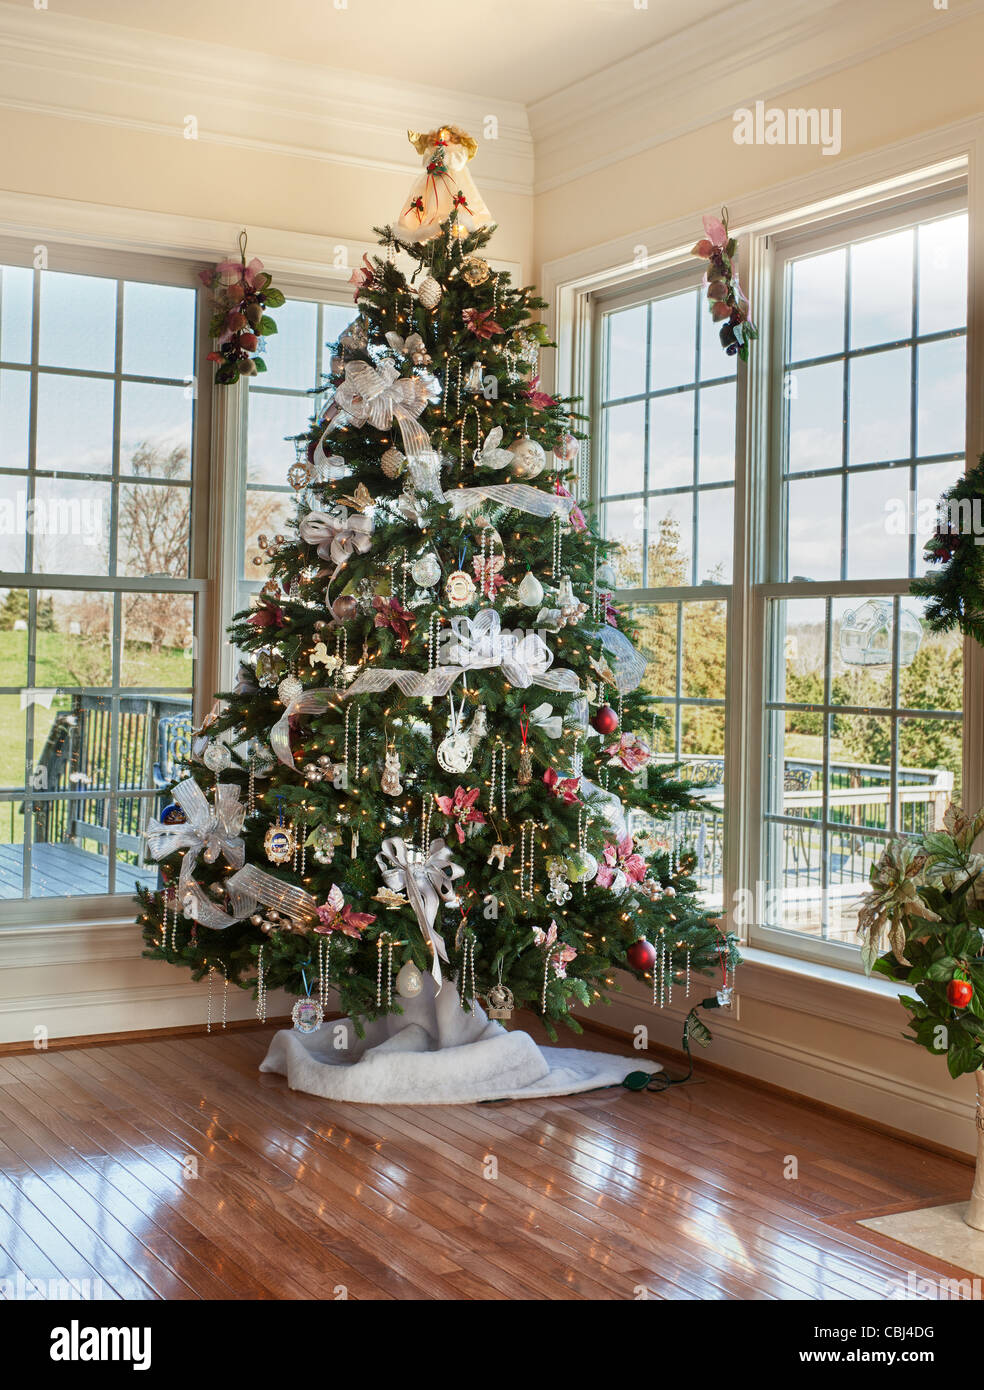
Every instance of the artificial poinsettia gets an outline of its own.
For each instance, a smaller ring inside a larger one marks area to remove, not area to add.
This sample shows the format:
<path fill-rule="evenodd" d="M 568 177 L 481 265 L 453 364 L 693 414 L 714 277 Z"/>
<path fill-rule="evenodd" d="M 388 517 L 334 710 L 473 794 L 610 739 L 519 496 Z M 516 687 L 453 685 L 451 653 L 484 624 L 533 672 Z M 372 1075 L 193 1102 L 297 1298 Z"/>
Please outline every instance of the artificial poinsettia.
<path fill-rule="evenodd" d="M 857 930 L 865 939 L 861 952 L 867 962 L 877 955 L 883 933 L 887 926 L 889 945 L 897 961 L 904 966 L 908 964 L 905 955 L 906 932 L 912 918 L 922 918 L 935 923 L 940 918 L 923 903 L 918 891 L 928 856 L 911 842 L 898 839 L 888 843 L 879 859 L 871 868 L 869 877 L 871 889 L 861 900 Z"/>
<path fill-rule="evenodd" d="M 558 931 L 556 920 L 552 919 L 549 928 L 545 933 L 541 928 L 533 927 L 534 943 L 539 947 L 545 947 L 548 952 L 548 961 L 553 970 L 556 978 L 566 979 L 566 967 L 576 959 L 578 954 L 575 948 L 563 942 L 557 943 Z M 556 944 L 558 949 L 550 950 Z"/>
<path fill-rule="evenodd" d="M 540 379 L 539 375 L 531 380 L 528 387 L 524 393 L 533 410 L 540 411 L 554 406 L 558 403 L 552 396 L 536 389 Z"/>
<path fill-rule="evenodd" d="M 486 824 L 485 815 L 475 806 L 481 790 L 477 787 L 467 790 L 458 785 L 453 796 L 435 794 L 435 800 L 439 809 L 453 823 L 459 842 L 464 844 L 465 836 L 465 827 L 470 824 Z"/>
<path fill-rule="evenodd" d="M 353 938 L 358 939 L 362 931 L 377 919 L 374 914 L 355 912 L 344 900 L 343 893 L 337 885 L 333 884 L 324 903 L 317 908 L 319 923 L 315 928 L 316 932 L 323 934 L 339 932 Z"/>
<path fill-rule="evenodd" d="M 554 795 L 561 797 L 566 804 L 574 804 L 579 802 L 578 792 L 581 779 L 575 777 L 562 779 L 553 767 L 546 769 L 543 775 L 543 781 Z"/>
<path fill-rule="evenodd" d="M 368 288 L 373 284 L 374 274 L 373 268 L 366 254 L 363 254 L 362 264 L 353 271 L 349 281 L 354 287 L 353 297 L 357 303 L 361 291 Z"/>
<path fill-rule="evenodd" d="M 602 887 L 610 887 L 618 882 L 620 875 L 633 883 L 640 883 L 646 878 L 646 865 L 642 857 L 634 851 L 634 842 L 632 836 L 625 836 L 615 844 L 608 843 L 604 846 L 603 855 L 604 861 L 597 870 L 596 880 Z"/>
<path fill-rule="evenodd" d="M 250 616 L 247 621 L 252 626 L 259 628 L 279 628 L 284 625 L 285 617 L 283 610 L 278 605 L 262 604 Z"/>
<path fill-rule="evenodd" d="M 618 742 L 606 748 L 605 752 L 610 755 L 609 766 L 621 766 L 631 772 L 636 772 L 648 764 L 651 758 L 651 751 L 647 743 L 634 733 L 623 731 Z"/>
<path fill-rule="evenodd" d="M 394 632 L 400 641 L 401 649 L 405 649 L 409 640 L 409 624 L 412 619 L 412 613 L 403 607 L 395 597 L 385 598 L 377 595 L 373 599 L 373 606 L 375 610 L 375 626 L 389 628 Z"/>
<path fill-rule="evenodd" d="M 470 307 L 462 310 L 462 318 L 467 329 L 480 339 L 488 339 L 495 335 L 503 332 L 502 328 L 492 317 L 493 309 L 480 310 Z"/>

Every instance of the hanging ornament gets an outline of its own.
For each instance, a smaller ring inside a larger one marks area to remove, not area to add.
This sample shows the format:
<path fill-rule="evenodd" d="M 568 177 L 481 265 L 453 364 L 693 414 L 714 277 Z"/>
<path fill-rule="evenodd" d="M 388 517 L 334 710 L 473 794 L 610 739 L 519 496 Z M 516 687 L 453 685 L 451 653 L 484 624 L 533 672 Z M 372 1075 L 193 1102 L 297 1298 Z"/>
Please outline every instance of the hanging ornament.
<path fill-rule="evenodd" d="M 310 838 L 313 849 L 313 856 L 319 864 L 328 865 L 332 863 L 335 851 L 342 841 L 342 833 L 338 828 L 322 825 L 317 827 Z"/>
<path fill-rule="evenodd" d="M 483 703 L 475 711 L 466 735 L 473 752 L 477 750 L 488 734 L 487 711 L 486 707 Z"/>
<path fill-rule="evenodd" d="M 488 263 L 480 256 L 472 254 L 465 257 L 461 264 L 460 273 L 463 279 L 472 287 L 476 287 L 482 284 L 488 279 L 491 272 Z"/>
<path fill-rule="evenodd" d="M 599 589 L 603 592 L 611 592 L 615 590 L 617 586 L 617 576 L 615 570 L 608 561 L 604 561 L 598 568 L 596 576 L 596 583 Z"/>
<path fill-rule="evenodd" d="M 392 446 L 384 452 L 380 461 L 380 466 L 385 476 L 391 479 L 397 479 L 407 467 L 407 459 L 401 451 Z"/>
<path fill-rule="evenodd" d="M 651 970 L 657 959 L 657 952 L 654 946 L 645 938 L 640 938 L 629 946 L 626 952 L 626 959 L 633 969 L 641 973 Z"/>
<path fill-rule="evenodd" d="M 324 1020 L 324 1013 L 321 1005 L 318 1000 L 307 997 L 297 1000 L 292 1010 L 292 1019 L 294 1029 L 302 1033 L 311 1033 L 320 1029 Z"/>
<path fill-rule="evenodd" d="M 553 452 L 556 458 L 567 464 L 577 458 L 581 444 L 574 435 L 568 432 L 562 438 L 553 448 Z"/>
<path fill-rule="evenodd" d="M 571 881 L 575 883 L 584 884 L 591 881 L 597 872 L 598 864 L 596 857 L 585 849 L 579 847 L 568 855 L 565 861 L 567 872 Z"/>
<path fill-rule="evenodd" d="M 516 439 L 507 449 L 513 456 L 512 473 L 521 478 L 531 478 L 537 476 L 546 466 L 546 457 L 542 446 L 528 436 L 524 435 Z"/>
<path fill-rule="evenodd" d="M 332 603 L 331 608 L 332 614 L 337 622 L 343 623 L 352 620 L 358 613 L 358 601 L 354 595 L 343 595 L 337 597 Z"/>
<path fill-rule="evenodd" d="M 419 995 L 423 987 L 423 979 L 419 970 L 413 961 L 409 959 L 398 972 L 396 979 L 396 991 L 403 998 L 413 998 Z"/>
<path fill-rule="evenodd" d="M 611 706 L 605 704 L 600 707 L 591 719 L 591 723 L 597 732 L 607 736 L 615 732 L 618 727 L 619 721 L 617 713 Z"/>
<path fill-rule="evenodd" d="M 511 1019 L 514 1008 L 514 997 L 512 991 L 500 981 L 490 988 L 486 997 L 487 1001 L 487 1015 L 490 1019 L 505 1020 Z"/>
<path fill-rule="evenodd" d="M 538 607 L 542 602 L 544 594 L 543 586 L 531 571 L 527 571 L 516 590 L 516 596 L 519 603 L 527 607 Z"/>
<path fill-rule="evenodd" d="M 290 674 L 280 681 L 277 687 L 277 695 L 282 704 L 287 706 L 300 697 L 304 692 L 303 684 L 296 675 Z"/>
<path fill-rule="evenodd" d="M 464 701 L 464 695 L 457 711 L 455 710 L 453 697 L 450 691 L 448 695 L 450 709 L 446 736 L 438 746 L 436 754 L 437 760 L 444 771 L 455 774 L 460 774 L 466 771 L 473 761 L 474 751 L 467 735 L 461 729 L 461 718 Z"/>
<path fill-rule="evenodd" d="M 422 588 L 429 588 L 437 584 L 441 575 L 441 564 L 435 552 L 427 552 L 413 563 L 410 573 L 415 584 Z"/>
<path fill-rule="evenodd" d="M 476 594 L 476 585 L 471 576 L 465 570 L 459 569 L 450 574 L 445 584 L 445 593 L 449 603 L 454 607 L 463 607 L 468 605 L 474 598 Z"/>
<path fill-rule="evenodd" d="M 380 784 L 383 792 L 390 796 L 397 796 L 402 794 L 401 771 L 399 756 L 393 743 L 388 743 L 385 755 L 385 764 Z"/>
<path fill-rule="evenodd" d="M 222 771 L 229 767 L 232 761 L 232 756 L 226 744 L 218 741 L 212 741 L 205 751 L 202 760 L 206 767 L 215 773 L 218 778 Z"/>
<path fill-rule="evenodd" d="M 443 289 L 439 282 L 428 274 L 420 283 L 417 289 L 417 299 L 426 310 L 434 310 L 442 299 Z"/>
<path fill-rule="evenodd" d="M 484 390 L 484 383 L 482 365 L 480 361 L 476 359 L 473 363 L 463 384 L 463 389 L 470 394 L 482 394 Z"/>
<path fill-rule="evenodd" d="M 176 802 L 172 802 L 165 805 L 162 810 L 159 818 L 162 824 L 169 825 L 177 825 L 187 823 L 187 816 L 181 807 Z"/>
<path fill-rule="evenodd" d="M 546 866 L 550 883 L 550 889 L 546 896 L 548 901 L 558 906 L 562 906 L 571 900 L 572 894 L 568 881 L 566 863 L 562 858 L 555 856 L 546 860 Z"/>
<path fill-rule="evenodd" d="M 523 705 L 523 717 L 520 721 L 521 745 L 517 778 L 517 784 L 521 787 L 530 785 L 533 776 L 531 750 L 528 743 L 529 726 L 529 720 L 526 716 L 526 706 Z"/>
<path fill-rule="evenodd" d="M 293 856 L 295 844 L 294 836 L 291 828 L 284 823 L 282 805 L 279 806 L 277 822 L 268 828 L 264 838 L 264 848 L 268 859 L 273 863 L 278 865 L 288 862 Z"/>

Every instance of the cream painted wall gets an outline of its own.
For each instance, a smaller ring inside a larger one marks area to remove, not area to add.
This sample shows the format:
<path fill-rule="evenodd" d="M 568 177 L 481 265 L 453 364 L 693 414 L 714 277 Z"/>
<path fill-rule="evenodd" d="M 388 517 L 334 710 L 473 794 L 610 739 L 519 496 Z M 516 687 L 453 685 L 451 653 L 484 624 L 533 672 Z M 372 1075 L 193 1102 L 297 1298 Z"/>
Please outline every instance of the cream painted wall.
<path fill-rule="evenodd" d="M 285 230 L 360 242 L 372 241 L 372 227 L 395 219 L 412 181 L 415 156 L 410 154 L 405 172 L 369 165 L 333 163 L 313 153 L 258 149 L 129 126 L 29 112 L 0 110 L 0 138 L 5 153 L 0 181 L 4 190 L 144 211 L 184 215 L 211 221 Z M 529 279 L 533 245 L 532 196 L 498 189 L 485 194 L 500 226 L 492 246 L 497 259 L 519 262 Z M 481 187 L 480 154 L 473 169 Z M 263 258 L 264 248 L 258 243 L 250 249 Z"/>
<path fill-rule="evenodd" d="M 536 265 L 624 236 L 631 247 L 638 229 L 660 225 L 692 212 L 714 211 L 740 195 L 766 189 L 835 164 L 838 157 L 822 156 L 818 147 L 736 145 L 733 140 L 734 124 L 729 117 L 541 194 L 534 200 Z M 984 111 L 980 68 L 984 47 L 984 18 L 973 18 L 787 93 L 749 92 L 745 105 L 752 106 L 757 96 L 769 106 L 841 108 L 842 114 L 842 160 L 905 140 Z"/>

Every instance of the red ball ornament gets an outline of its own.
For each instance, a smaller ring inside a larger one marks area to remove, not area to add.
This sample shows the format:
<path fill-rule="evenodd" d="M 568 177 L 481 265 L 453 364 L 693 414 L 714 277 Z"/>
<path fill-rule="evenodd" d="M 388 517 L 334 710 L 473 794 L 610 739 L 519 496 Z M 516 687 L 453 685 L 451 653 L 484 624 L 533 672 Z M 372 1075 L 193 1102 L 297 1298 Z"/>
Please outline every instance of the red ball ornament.
<path fill-rule="evenodd" d="M 968 981 L 953 978 L 948 984 L 946 994 L 949 1004 L 955 1008 L 963 1009 L 968 1007 L 974 994 L 974 986 Z"/>
<path fill-rule="evenodd" d="M 600 707 L 592 718 L 591 722 L 596 731 L 605 736 L 613 734 L 618 727 L 619 720 L 616 712 L 609 704 Z"/>
<path fill-rule="evenodd" d="M 629 947 L 626 953 L 626 960 L 636 971 L 643 972 L 652 968 L 657 959 L 657 952 L 653 945 L 645 938 L 639 938 Z"/>

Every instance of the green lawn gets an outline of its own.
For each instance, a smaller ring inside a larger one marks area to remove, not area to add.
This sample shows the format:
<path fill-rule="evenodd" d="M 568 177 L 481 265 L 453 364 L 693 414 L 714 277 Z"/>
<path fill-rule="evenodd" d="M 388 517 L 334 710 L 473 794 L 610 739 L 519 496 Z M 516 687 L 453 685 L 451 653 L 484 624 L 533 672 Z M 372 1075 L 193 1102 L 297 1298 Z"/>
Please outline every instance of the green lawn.
<path fill-rule="evenodd" d="M 15 688 L 18 693 L 0 695 L 0 787 L 19 787 L 23 785 L 27 712 L 21 709 L 20 691 L 27 679 L 27 631 L 1 631 L 0 636 L 0 687 Z M 74 685 L 73 675 L 82 670 L 91 673 L 91 684 L 110 684 L 111 676 L 109 653 L 82 637 L 58 632 L 37 633 L 37 662 L 34 685 L 38 690 Z M 187 689 L 191 681 L 191 660 L 181 648 L 163 648 L 155 652 L 145 642 L 125 642 L 121 657 L 123 686 L 138 686 L 160 691 Z M 71 695 L 61 693 L 53 698 L 50 709 L 37 702 L 33 703 L 35 732 L 33 760 L 36 764 L 54 716 L 71 706 Z M 9 839 L 9 807 L 3 809 L 0 838 Z"/>

